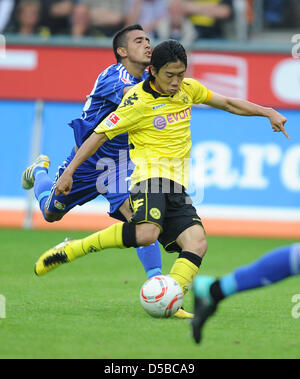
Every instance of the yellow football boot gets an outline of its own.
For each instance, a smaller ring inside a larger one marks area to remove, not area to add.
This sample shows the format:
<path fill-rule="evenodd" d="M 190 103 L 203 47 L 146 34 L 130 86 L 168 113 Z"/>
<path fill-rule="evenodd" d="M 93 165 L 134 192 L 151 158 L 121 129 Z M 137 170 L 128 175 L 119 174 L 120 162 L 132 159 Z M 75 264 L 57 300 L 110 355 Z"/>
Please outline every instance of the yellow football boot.
<path fill-rule="evenodd" d="M 53 248 L 44 253 L 38 260 L 35 265 L 35 269 L 34 270 L 36 275 L 39 276 L 45 275 L 45 274 L 59 266 L 65 263 L 68 263 L 76 259 L 72 251 L 71 245 L 76 241 L 67 239 L 65 241 L 59 244 Z"/>
<path fill-rule="evenodd" d="M 182 308 L 181 308 L 172 316 L 180 319 L 192 319 L 194 318 L 194 314 L 187 312 Z"/>

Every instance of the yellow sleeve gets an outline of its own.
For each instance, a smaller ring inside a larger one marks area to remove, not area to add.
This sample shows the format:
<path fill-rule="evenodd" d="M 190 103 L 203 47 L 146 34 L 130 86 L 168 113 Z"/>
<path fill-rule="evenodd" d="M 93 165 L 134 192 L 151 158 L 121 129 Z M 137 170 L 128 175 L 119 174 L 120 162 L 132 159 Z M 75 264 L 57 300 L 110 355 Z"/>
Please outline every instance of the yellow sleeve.
<path fill-rule="evenodd" d="M 97 133 L 105 133 L 108 139 L 112 139 L 116 136 L 133 130 L 137 128 L 139 122 L 143 117 L 141 109 L 141 104 L 138 99 L 137 94 L 129 90 L 122 102 L 115 112 L 113 112 L 108 116 L 93 130 Z"/>
<path fill-rule="evenodd" d="M 208 94 L 206 100 L 205 99 L 204 103 L 208 102 L 212 99 L 213 95 L 213 92 L 210 90 L 208 90 Z"/>
<path fill-rule="evenodd" d="M 208 101 L 212 98 L 213 94 L 213 92 L 211 91 L 199 82 L 197 80 L 190 78 L 188 78 L 184 80 L 190 88 L 190 91 L 193 101 L 194 104 L 199 104 L 204 103 Z"/>

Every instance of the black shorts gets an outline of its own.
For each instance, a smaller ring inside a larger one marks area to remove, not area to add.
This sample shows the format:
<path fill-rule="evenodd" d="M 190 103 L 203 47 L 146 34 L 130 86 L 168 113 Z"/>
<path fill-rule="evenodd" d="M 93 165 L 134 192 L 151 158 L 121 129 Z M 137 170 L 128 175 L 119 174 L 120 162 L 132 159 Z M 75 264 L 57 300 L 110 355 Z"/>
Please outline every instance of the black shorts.
<path fill-rule="evenodd" d="M 157 225 L 161 231 L 159 238 L 159 242 L 163 245 L 166 251 L 171 252 L 180 252 L 181 248 L 177 245 L 176 240 L 179 235 L 185 230 L 191 226 L 195 225 L 199 225 L 203 228 L 201 220 L 192 204 L 192 201 L 185 191 L 184 187 L 170 180 L 159 178 L 153 178 L 136 184 L 131 191 L 129 196 L 130 204 L 133 214 L 131 221 L 136 224 L 145 223 L 151 223 Z"/>

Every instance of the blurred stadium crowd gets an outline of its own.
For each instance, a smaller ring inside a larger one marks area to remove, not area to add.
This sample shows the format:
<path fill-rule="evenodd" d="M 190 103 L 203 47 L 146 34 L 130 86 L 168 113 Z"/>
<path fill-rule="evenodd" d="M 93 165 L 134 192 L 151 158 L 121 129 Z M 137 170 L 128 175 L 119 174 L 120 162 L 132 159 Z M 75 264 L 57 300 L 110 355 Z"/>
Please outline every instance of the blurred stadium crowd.
<path fill-rule="evenodd" d="M 244 15 L 243 23 L 247 26 L 247 36 L 251 35 L 251 27 L 254 23 L 257 16 L 255 9 L 255 0 L 0 0 L 0 33 L 14 33 L 20 35 L 40 35 L 45 37 L 53 35 L 67 35 L 75 37 L 90 36 L 98 36 L 111 37 L 118 29 L 128 24 L 140 23 L 152 38 L 166 39 L 171 38 L 178 39 L 186 43 L 206 39 L 223 39 L 228 37 L 224 31 L 226 24 L 235 18 Z M 300 0 L 258 0 L 263 4 L 261 17 L 265 28 L 287 28 L 300 26 Z"/>

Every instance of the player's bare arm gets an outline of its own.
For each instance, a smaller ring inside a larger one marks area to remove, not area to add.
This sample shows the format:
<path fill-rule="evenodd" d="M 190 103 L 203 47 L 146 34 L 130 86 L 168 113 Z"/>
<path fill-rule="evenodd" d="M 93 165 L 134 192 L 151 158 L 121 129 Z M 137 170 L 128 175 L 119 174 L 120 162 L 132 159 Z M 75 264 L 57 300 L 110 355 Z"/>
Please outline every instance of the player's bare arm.
<path fill-rule="evenodd" d="M 123 98 L 129 90 L 135 86 L 126 86 L 123 91 Z"/>
<path fill-rule="evenodd" d="M 274 132 L 282 132 L 288 139 L 289 137 L 285 130 L 284 126 L 287 120 L 284 116 L 272 108 L 269 108 L 258 105 L 245 100 L 223 96 L 218 94 L 214 93 L 212 97 L 206 104 L 216 108 L 224 110 L 234 114 L 245 116 L 258 116 L 267 117 L 270 121 L 272 128 Z"/>
<path fill-rule="evenodd" d="M 73 159 L 60 178 L 58 179 L 56 187 L 56 195 L 62 194 L 67 195 L 69 194 L 72 188 L 73 180 L 73 175 L 76 169 L 84 162 L 96 152 L 108 139 L 104 133 L 100 133 L 98 134 L 94 132 L 82 145 L 78 150 L 75 155 Z"/>

